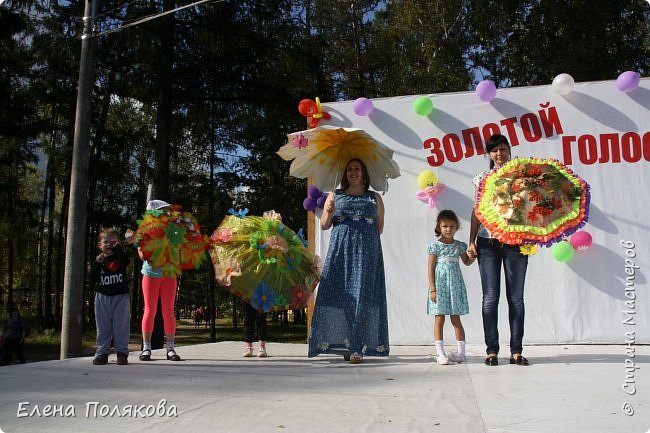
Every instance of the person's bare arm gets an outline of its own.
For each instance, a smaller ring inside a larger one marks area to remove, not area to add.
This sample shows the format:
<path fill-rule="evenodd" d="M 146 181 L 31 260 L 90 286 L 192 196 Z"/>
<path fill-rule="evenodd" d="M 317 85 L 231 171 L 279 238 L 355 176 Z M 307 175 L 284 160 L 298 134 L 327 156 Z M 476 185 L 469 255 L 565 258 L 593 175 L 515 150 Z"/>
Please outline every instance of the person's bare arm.
<path fill-rule="evenodd" d="M 332 225 L 333 216 L 335 211 L 335 192 L 328 193 L 328 195 L 323 208 L 323 212 L 321 217 L 320 224 L 322 230 L 328 230 Z"/>
<path fill-rule="evenodd" d="M 468 257 L 473 260 L 477 257 L 477 253 L 476 240 L 480 223 L 476 215 L 473 207 L 471 212 L 470 223 L 470 234 L 467 253 Z M 475 189 L 475 204 L 477 199 L 477 189 Z"/>
<path fill-rule="evenodd" d="M 430 300 L 434 303 L 436 303 L 436 294 L 435 277 L 436 255 L 429 255 L 428 264 L 428 270 L 429 290 Z"/>
<path fill-rule="evenodd" d="M 380 195 L 375 192 L 376 201 L 377 205 L 376 216 L 376 223 L 379 234 L 383 234 L 384 223 L 384 219 L 385 211 L 383 201 Z"/>

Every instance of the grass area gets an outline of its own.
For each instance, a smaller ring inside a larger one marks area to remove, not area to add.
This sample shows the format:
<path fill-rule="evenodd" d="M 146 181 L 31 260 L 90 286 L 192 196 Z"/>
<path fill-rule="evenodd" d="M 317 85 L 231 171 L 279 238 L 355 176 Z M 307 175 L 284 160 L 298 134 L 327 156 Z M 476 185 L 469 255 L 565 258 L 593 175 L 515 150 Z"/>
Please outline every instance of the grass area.
<path fill-rule="evenodd" d="M 27 362 L 55 360 L 60 358 L 60 333 L 48 330 L 41 333 L 34 332 L 26 338 L 24 351 Z M 306 325 L 291 323 L 283 326 L 279 321 L 268 321 L 268 341 L 284 343 L 306 343 L 307 337 Z M 190 321 L 180 320 L 177 324 L 176 346 L 183 346 L 210 343 L 210 328 L 202 325 L 197 330 Z M 218 321 L 216 328 L 216 341 L 242 341 L 243 328 L 241 324 L 235 330 L 230 322 Z M 95 351 L 95 336 L 94 332 L 82 335 L 82 356 L 92 356 Z M 132 352 L 140 350 L 141 334 L 138 330 L 131 333 L 129 348 Z M 14 356 L 13 362 L 17 362 Z"/>

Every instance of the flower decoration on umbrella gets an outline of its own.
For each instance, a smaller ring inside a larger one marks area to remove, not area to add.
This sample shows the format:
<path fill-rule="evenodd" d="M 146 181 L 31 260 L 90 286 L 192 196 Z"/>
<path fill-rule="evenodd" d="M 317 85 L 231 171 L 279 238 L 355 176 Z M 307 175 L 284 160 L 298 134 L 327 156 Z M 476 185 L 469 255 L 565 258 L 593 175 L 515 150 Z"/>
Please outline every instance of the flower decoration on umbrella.
<path fill-rule="evenodd" d="M 241 269 L 237 260 L 232 258 L 219 262 L 214 265 L 215 273 L 215 277 L 219 285 L 224 286 L 231 286 L 231 277 L 241 276 Z"/>
<path fill-rule="evenodd" d="M 318 280 L 318 276 L 312 268 L 315 258 L 306 248 L 301 237 L 283 223 L 280 214 L 270 211 L 261 216 L 249 216 L 241 217 L 232 215 L 226 216 L 211 238 L 212 242 L 209 251 L 215 270 L 217 283 L 261 312 L 284 309 L 303 308 Z M 296 287 L 302 287 L 301 292 L 297 296 Z"/>
<path fill-rule="evenodd" d="M 533 243 L 548 246 L 565 238 L 586 223 L 588 217 L 589 199 L 589 187 L 586 182 L 557 160 L 533 158 L 515 158 L 485 176 L 479 185 L 477 202 L 475 213 L 480 222 L 500 241 L 507 244 L 516 245 Z"/>
<path fill-rule="evenodd" d="M 170 277 L 175 277 L 181 274 L 183 270 L 199 268 L 203 262 L 208 241 L 206 236 L 201 234 L 199 224 L 189 212 L 183 211 L 181 206 L 175 205 L 171 205 L 161 209 L 147 210 L 143 216 L 138 222 L 138 228 L 134 236 L 143 254 L 144 259 L 148 261 L 154 267 L 163 269 L 163 275 Z"/>
<path fill-rule="evenodd" d="M 299 133 L 294 137 L 292 141 L 293 145 L 299 149 L 306 147 L 307 147 L 308 143 L 308 141 L 302 133 Z"/>

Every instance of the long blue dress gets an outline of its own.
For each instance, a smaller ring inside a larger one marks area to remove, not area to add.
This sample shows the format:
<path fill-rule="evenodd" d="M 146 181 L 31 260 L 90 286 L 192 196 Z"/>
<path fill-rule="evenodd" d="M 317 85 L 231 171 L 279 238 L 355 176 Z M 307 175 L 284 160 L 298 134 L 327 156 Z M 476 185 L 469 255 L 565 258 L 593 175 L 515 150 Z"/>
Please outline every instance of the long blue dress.
<path fill-rule="evenodd" d="M 309 357 L 314 357 L 321 353 L 336 353 L 355 352 L 368 356 L 388 356 L 389 349 L 385 278 L 381 243 L 375 220 L 377 207 L 375 192 L 370 191 L 360 196 L 346 194 L 344 190 L 336 190 L 335 207 L 333 226 L 328 251 L 317 294 L 309 339 Z"/>

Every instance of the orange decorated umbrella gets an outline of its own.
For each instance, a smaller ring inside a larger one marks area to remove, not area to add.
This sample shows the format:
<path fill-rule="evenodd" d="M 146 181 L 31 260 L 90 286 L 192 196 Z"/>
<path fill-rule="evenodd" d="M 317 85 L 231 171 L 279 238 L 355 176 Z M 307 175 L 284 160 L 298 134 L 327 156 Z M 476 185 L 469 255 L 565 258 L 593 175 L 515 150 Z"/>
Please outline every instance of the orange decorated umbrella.
<path fill-rule="evenodd" d="M 367 167 L 371 185 L 374 190 L 385 191 L 388 187 L 388 179 L 400 177 L 400 170 L 398 164 L 392 159 L 393 151 L 377 141 L 362 129 L 321 126 L 309 130 L 288 134 L 288 143 L 281 147 L 277 153 L 285 160 L 293 160 L 290 167 L 290 175 L 299 178 L 312 177 L 313 185 L 322 190 L 327 190 L 335 188 L 341 179 L 341 175 L 348 161 L 355 158 L 362 160 Z"/>
<path fill-rule="evenodd" d="M 181 274 L 183 270 L 200 268 L 205 256 L 205 250 L 207 246 L 207 236 L 201 234 L 199 225 L 195 218 L 189 212 L 183 211 L 181 206 L 164 204 L 168 205 L 158 209 L 147 209 L 142 218 L 138 222 L 139 226 L 135 234 L 135 239 L 142 251 L 144 257 L 153 267 L 162 268 L 165 277 L 175 277 Z"/>
<path fill-rule="evenodd" d="M 565 238 L 574 232 L 587 222 L 590 196 L 588 184 L 563 164 L 553 159 L 525 158 L 515 158 L 485 176 L 479 185 L 475 213 L 480 222 L 501 242 L 512 245 L 533 244 L 548 246 Z"/>

